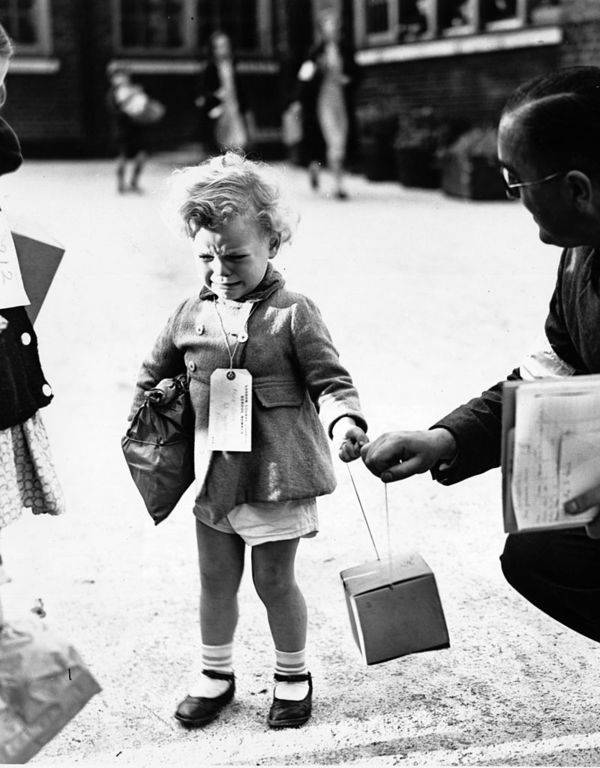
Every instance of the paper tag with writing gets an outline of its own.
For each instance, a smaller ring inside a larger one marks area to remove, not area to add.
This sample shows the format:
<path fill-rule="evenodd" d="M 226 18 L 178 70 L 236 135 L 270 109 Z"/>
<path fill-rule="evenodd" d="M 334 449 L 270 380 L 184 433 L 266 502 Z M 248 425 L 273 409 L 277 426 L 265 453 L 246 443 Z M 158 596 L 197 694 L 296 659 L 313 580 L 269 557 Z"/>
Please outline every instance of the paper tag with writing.
<path fill-rule="evenodd" d="M 30 303 L 24 287 L 14 243 L 6 215 L 0 211 L 0 309 L 29 305 Z"/>
<path fill-rule="evenodd" d="M 210 450 L 247 452 L 251 451 L 252 382 L 252 376 L 246 369 L 215 369 L 210 378 L 209 422 L 208 441 Z"/>

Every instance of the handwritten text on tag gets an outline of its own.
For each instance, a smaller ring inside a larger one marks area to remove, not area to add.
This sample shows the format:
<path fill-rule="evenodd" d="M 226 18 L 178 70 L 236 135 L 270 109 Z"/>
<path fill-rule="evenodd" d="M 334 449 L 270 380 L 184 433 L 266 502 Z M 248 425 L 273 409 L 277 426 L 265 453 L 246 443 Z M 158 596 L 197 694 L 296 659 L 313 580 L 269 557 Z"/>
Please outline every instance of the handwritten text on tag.
<path fill-rule="evenodd" d="M 0 211 L 0 309 L 7 309 L 11 307 L 24 307 L 30 303 L 24 287 L 16 251 L 6 214 Z"/>
<path fill-rule="evenodd" d="M 29 305 L 30 303 L 24 287 L 16 251 L 8 222 L 5 214 L 0 211 L 0 309 Z"/>

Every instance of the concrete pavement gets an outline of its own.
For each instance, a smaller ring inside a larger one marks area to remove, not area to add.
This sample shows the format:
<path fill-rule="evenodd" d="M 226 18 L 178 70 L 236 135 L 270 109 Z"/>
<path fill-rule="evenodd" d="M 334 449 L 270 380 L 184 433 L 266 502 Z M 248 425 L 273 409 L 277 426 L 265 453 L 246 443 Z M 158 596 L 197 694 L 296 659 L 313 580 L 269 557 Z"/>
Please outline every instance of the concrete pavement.
<path fill-rule="evenodd" d="M 162 224 L 160 206 L 168 165 L 155 161 L 146 177 L 147 195 L 117 197 L 110 163 L 29 163 L 0 189 L 3 209 L 38 222 L 69 248 L 37 325 L 42 360 L 57 397 L 44 414 L 70 510 L 62 519 L 24 518 L 3 533 L 2 554 L 14 581 L 2 593 L 7 616 L 20 614 L 40 596 L 53 629 L 72 639 L 105 689 L 36 759 L 40 765 L 329 765 L 600 765 L 597 649 L 595 644 L 564 629 L 528 605 L 502 580 L 498 560 L 503 541 L 498 471 L 450 488 L 438 487 L 426 476 L 390 487 L 393 551 L 416 547 L 435 571 L 451 635 L 451 649 L 364 668 L 353 644 L 338 572 L 373 556 L 345 468 L 338 463 L 339 489 L 320 503 L 321 534 L 302 544 L 297 571 L 309 605 L 309 662 L 315 678 L 315 710 L 309 726 L 297 731 L 271 734 L 264 723 L 271 696 L 272 649 L 264 612 L 246 573 L 241 594 L 242 611 L 235 656 L 240 694 L 218 722 L 201 731 L 185 732 L 172 718 L 173 707 L 185 692 L 188 667 L 197 647 L 197 578 L 190 496 L 158 529 L 153 526 L 129 478 L 119 446 L 138 365 L 172 307 L 192 291 L 196 273 L 185 246 Z M 389 428 L 421 428 L 510 371 L 540 340 L 559 252 L 537 242 L 536 228 L 521 207 L 507 203 L 474 204 L 450 200 L 439 194 L 350 179 L 351 200 L 343 203 L 312 194 L 300 170 L 281 169 L 303 217 L 293 246 L 276 260 L 291 285 L 316 299 L 361 393 L 372 437 Z M 357 463 L 353 471 L 382 550 L 387 549 L 382 485 Z"/>

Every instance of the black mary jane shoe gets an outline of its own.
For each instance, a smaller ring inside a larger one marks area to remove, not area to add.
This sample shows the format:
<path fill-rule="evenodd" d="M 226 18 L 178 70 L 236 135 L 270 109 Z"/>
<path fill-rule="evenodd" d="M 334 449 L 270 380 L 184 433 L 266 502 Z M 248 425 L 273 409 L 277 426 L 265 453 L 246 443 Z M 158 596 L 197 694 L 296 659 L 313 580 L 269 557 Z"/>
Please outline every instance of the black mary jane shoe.
<path fill-rule="evenodd" d="M 309 673 L 294 675 L 287 675 L 275 674 L 274 678 L 276 682 L 308 682 L 309 690 L 305 698 L 298 701 L 278 698 L 274 695 L 272 704 L 268 718 L 268 727 L 276 729 L 298 727 L 303 725 L 310 719 L 312 711 L 312 678 L 310 672 Z"/>
<path fill-rule="evenodd" d="M 225 706 L 233 699 L 235 691 L 235 678 L 233 673 L 222 673 L 211 670 L 203 670 L 202 674 L 212 679 L 229 681 L 230 686 L 224 693 L 214 698 L 187 696 L 179 705 L 175 713 L 175 718 L 183 725 L 188 728 L 194 728 L 203 726 L 214 720 Z"/>

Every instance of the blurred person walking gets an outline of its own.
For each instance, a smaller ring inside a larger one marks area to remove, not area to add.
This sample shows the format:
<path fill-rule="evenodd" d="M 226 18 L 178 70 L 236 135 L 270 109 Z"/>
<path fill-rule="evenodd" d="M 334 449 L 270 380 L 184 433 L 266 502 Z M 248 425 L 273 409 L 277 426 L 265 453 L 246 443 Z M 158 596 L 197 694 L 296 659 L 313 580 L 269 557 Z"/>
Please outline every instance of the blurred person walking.
<path fill-rule="evenodd" d="M 249 142 L 248 126 L 250 119 L 240 82 L 235 70 L 235 62 L 230 37 L 223 32 L 219 31 L 212 34 L 209 43 L 209 59 L 204 75 L 201 93 L 195 102 L 202 112 L 202 135 L 206 153 L 214 154 L 228 150 L 245 151 Z"/>
<path fill-rule="evenodd" d="M 116 171 L 118 192 L 121 194 L 127 191 L 142 192 L 139 183 L 140 177 L 147 159 L 147 153 L 144 126 L 139 117 L 141 102 L 145 97 L 143 90 L 132 82 L 129 72 L 122 68 L 115 68 L 110 73 L 110 87 L 107 97 L 107 106 L 113 121 L 113 131 L 118 149 L 118 154 Z M 126 183 L 127 162 L 133 164 L 129 187 Z"/>
<path fill-rule="evenodd" d="M 319 187 L 319 170 L 324 158 L 334 178 L 335 198 L 345 200 L 348 196 L 344 187 L 343 174 L 348 138 L 350 117 L 349 100 L 350 88 L 355 78 L 356 70 L 352 51 L 341 38 L 339 15 L 331 8 L 321 14 L 319 26 L 319 39 L 309 52 L 298 73 L 298 79 L 300 83 L 299 98 L 302 105 L 303 133 L 301 156 L 304 163 L 308 165 L 311 185 L 316 191 Z"/>
<path fill-rule="evenodd" d="M 3 281 L 0 291 L 0 531 L 20 517 L 25 508 L 36 514 L 58 515 L 64 511 L 64 499 L 51 459 L 47 435 L 39 411 L 53 400 L 52 390 L 45 378 L 40 364 L 36 334 L 24 306 L 14 306 L 14 300 L 7 293 L 3 295 L 7 282 Z M 16 135 L 6 121 L 0 117 L 0 176 L 16 171 L 22 163 L 21 149 Z M 4 83 L 13 49 L 5 29 L 0 24 L 0 106 L 6 101 L 6 87 Z M 9 228 L 0 211 L 0 227 L 10 242 L 0 242 L 0 268 L 7 251 L 13 246 Z M 0 561 L 0 585 L 8 581 Z"/>

